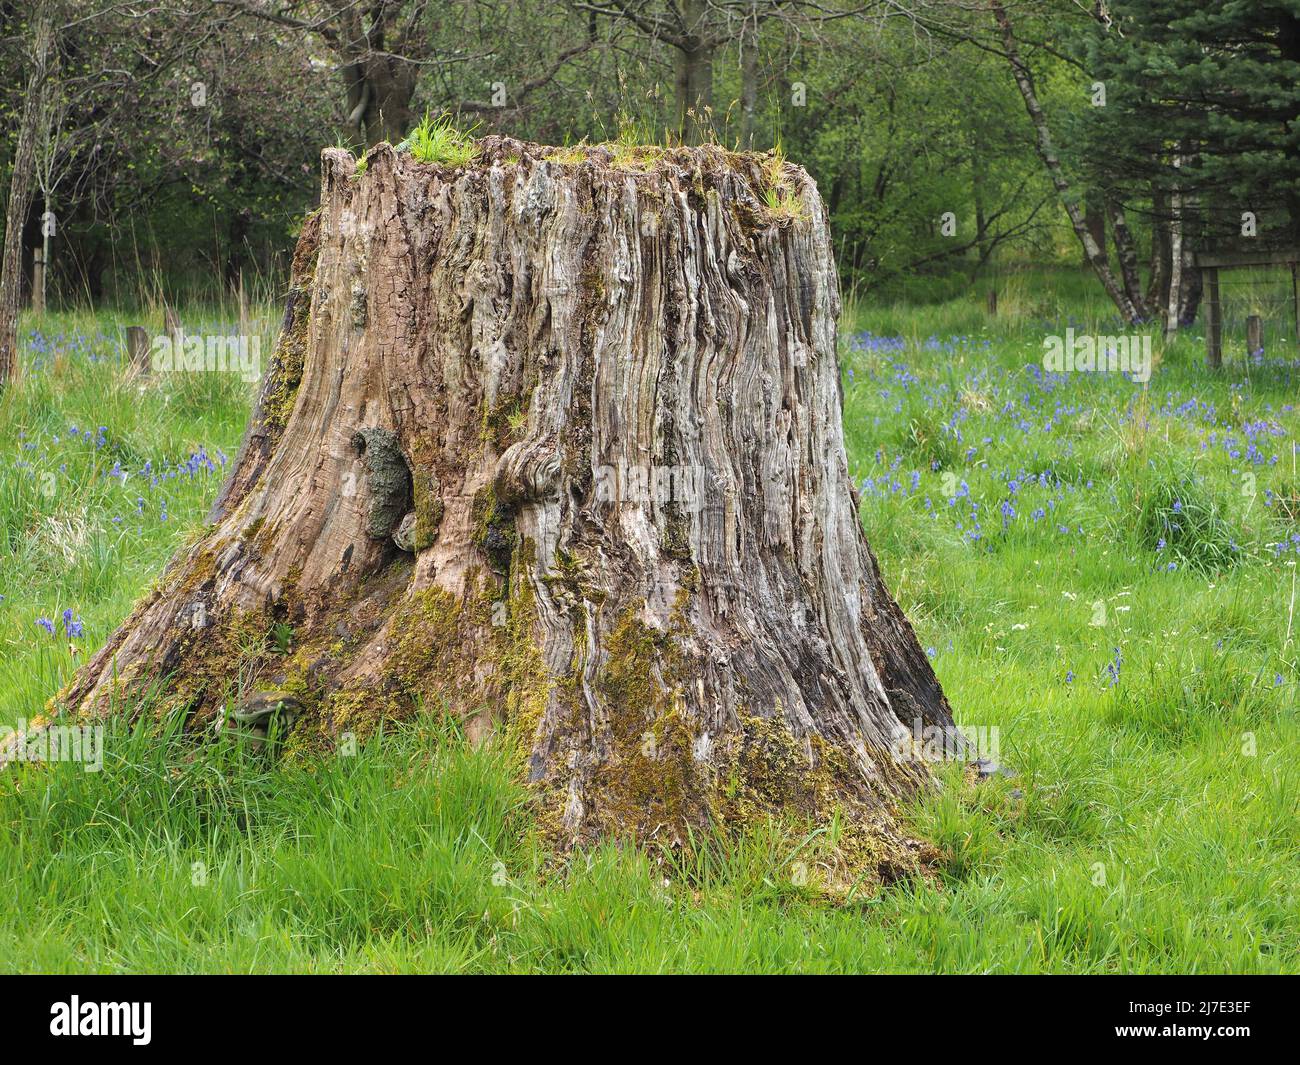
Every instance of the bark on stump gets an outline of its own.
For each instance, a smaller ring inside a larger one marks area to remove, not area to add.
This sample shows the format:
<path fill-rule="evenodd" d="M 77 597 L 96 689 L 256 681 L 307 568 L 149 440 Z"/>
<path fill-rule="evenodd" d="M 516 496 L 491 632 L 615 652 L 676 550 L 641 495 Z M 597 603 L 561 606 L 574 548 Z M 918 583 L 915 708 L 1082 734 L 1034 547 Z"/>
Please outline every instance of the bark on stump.
<path fill-rule="evenodd" d="M 249 705 L 265 718 L 282 700 L 296 721 L 288 748 L 311 747 L 442 702 L 461 718 L 474 739 L 494 730 L 519 743 L 547 823 L 567 842 L 612 832 L 677 837 L 689 827 L 785 811 L 818 819 L 842 808 L 894 846 L 893 801 L 927 780 L 923 762 L 899 755 L 899 733 L 953 725 L 949 707 L 909 624 L 885 588 L 861 528 L 843 444 L 836 328 L 839 299 L 826 213 L 813 183 L 799 167 L 719 149 L 560 150 L 489 136 L 469 166 L 443 169 L 380 144 L 362 173 L 343 150 L 324 152 L 321 206 L 301 232 L 282 333 L 241 451 L 201 540 L 174 560 L 159 584 L 60 697 L 73 713 L 105 713 L 133 693 L 158 692 L 149 712 L 184 710 L 194 730 L 230 723 Z M 268 635 L 277 623 L 294 629 L 288 653 Z"/>

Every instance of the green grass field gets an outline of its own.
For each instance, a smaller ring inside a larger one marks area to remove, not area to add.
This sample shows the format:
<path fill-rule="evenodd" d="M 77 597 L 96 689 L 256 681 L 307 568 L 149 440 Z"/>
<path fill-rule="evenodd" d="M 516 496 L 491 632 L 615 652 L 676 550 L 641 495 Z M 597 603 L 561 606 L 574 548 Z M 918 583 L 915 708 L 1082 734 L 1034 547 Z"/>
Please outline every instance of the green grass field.
<path fill-rule="evenodd" d="M 1210 377 L 1197 331 L 1166 348 L 1147 388 L 1112 374 L 1043 375 L 1043 337 L 1068 326 L 1109 334 L 1103 303 L 1074 270 L 1004 278 L 997 320 L 985 316 L 983 290 L 938 306 L 857 307 L 841 330 L 846 436 L 866 529 L 893 592 L 913 622 L 962 724 L 997 730 L 1000 761 L 1017 774 L 969 785 L 956 765 L 941 769 L 942 789 L 907 813 L 913 830 L 943 852 L 938 875 L 847 899 L 820 894 L 814 865 L 827 839 L 775 826 L 679 856 L 610 845 L 555 869 L 532 837 L 525 792 L 506 754 L 489 746 L 472 752 L 445 721 L 426 719 L 373 740 L 358 756 L 278 768 L 213 744 L 199 758 L 182 738 L 111 730 L 99 773 L 68 763 L 15 766 L 0 774 L 0 969 L 12 971 L 612 971 L 1293 972 L 1300 968 L 1300 861 L 1295 572 L 1300 553 L 1300 486 L 1296 454 L 1300 353 L 1282 318 L 1270 319 L 1266 356 L 1251 359 L 1231 336 L 1223 374 Z M 118 370 L 118 319 L 104 313 L 24 321 L 26 380 L 0 402 L 0 724 L 30 717 L 121 620 L 176 548 L 198 529 L 240 439 L 252 388 L 231 374 L 176 374 L 142 391 Z"/>

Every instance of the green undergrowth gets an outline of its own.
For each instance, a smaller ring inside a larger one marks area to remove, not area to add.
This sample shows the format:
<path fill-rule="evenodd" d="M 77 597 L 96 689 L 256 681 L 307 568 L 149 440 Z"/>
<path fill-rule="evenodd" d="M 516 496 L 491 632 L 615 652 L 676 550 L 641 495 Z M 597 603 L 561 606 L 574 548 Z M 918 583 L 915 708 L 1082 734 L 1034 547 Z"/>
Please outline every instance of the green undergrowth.
<path fill-rule="evenodd" d="M 1019 279 L 990 320 L 980 290 L 929 307 L 881 306 L 856 310 L 842 331 L 845 434 L 865 530 L 967 733 L 996 730 L 998 761 L 1016 774 L 973 784 L 959 765 L 940 767 L 941 788 L 906 812 L 911 832 L 936 846 L 936 872 L 871 891 L 822 892 L 837 828 L 755 819 L 745 830 L 669 849 L 602 844 L 557 863 L 547 851 L 509 742 L 470 747 L 427 692 L 414 722 L 379 729 L 354 752 L 279 760 L 227 743 L 111 729 L 98 773 L 72 763 L 20 766 L 0 778 L 0 968 L 16 971 L 878 972 L 1296 972 L 1300 859 L 1295 592 L 1297 516 L 1295 353 L 1278 344 L 1260 364 L 1229 344 L 1224 372 L 1208 376 L 1195 333 L 1164 349 L 1149 386 L 1099 374 L 1042 379 L 1043 336 L 1104 319 L 1101 304 L 1058 272 Z M 25 382 L 0 400 L 0 723 L 31 716 L 127 613 L 173 552 L 198 529 L 244 426 L 252 387 L 214 374 L 180 375 L 142 393 L 126 386 L 112 358 L 113 318 L 24 321 Z M 478 533 L 510 540 L 510 523 L 485 504 Z"/>

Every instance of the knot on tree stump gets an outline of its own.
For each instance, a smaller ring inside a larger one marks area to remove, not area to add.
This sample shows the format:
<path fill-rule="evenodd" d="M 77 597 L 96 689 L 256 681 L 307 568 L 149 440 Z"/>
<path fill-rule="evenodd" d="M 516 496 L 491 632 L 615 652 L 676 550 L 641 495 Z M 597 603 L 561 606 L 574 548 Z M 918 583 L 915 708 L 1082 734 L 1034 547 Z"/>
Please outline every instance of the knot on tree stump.
<path fill-rule="evenodd" d="M 352 445 L 365 464 L 369 502 L 365 526 L 369 537 L 378 540 L 387 539 L 394 531 L 409 507 L 411 498 L 411 474 L 395 434 L 381 426 L 358 429 L 351 438 Z"/>
<path fill-rule="evenodd" d="M 392 533 L 392 538 L 397 547 L 403 551 L 414 554 L 416 550 L 416 532 L 418 519 L 415 511 L 410 511 L 404 515 Z"/>
<path fill-rule="evenodd" d="M 296 695 L 282 691 L 257 692 L 248 698 L 226 717 L 217 719 L 219 728 L 229 736 L 245 739 L 253 750 L 260 751 L 265 749 L 268 739 L 281 741 L 292 727 L 302 709 L 302 702 Z"/>

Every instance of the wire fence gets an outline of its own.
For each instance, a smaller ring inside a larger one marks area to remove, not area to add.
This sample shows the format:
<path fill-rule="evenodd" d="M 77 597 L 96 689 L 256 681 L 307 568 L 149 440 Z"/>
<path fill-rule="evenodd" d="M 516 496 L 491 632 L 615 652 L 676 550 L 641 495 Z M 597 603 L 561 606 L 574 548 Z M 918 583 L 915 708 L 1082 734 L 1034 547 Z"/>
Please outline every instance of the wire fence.
<path fill-rule="evenodd" d="M 1239 354 L 1245 350 L 1248 318 L 1256 315 L 1261 319 L 1265 352 L 1294 354 L 1297 347 L 1293 277 L 1290 266 L 1271 266 L 1221 268 L 1219 272 L 1220 302 L 1222 317 L 1222 339 L 1225 353 Z"/>

